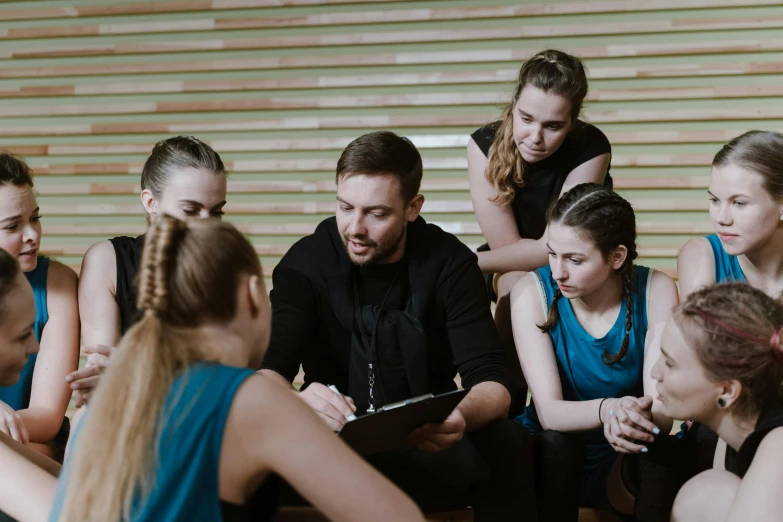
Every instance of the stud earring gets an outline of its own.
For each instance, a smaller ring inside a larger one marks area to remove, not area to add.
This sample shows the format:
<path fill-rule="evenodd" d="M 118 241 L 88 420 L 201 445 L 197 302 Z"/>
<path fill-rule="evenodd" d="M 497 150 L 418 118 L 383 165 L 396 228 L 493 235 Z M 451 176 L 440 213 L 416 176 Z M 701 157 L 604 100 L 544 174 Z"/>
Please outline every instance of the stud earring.
<path fill-rule="evenodd" d="M 717 400 L 717 404 L 720 409 L 721 407 L 721 409 L 726 407 L 726 402 L 724 398 L 720 397 Z"/>

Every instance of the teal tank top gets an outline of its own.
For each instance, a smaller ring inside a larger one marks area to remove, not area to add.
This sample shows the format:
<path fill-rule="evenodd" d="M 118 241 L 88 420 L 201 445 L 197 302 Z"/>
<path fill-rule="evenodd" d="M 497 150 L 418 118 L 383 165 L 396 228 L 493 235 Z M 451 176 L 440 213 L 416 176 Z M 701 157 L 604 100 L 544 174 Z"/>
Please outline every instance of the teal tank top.
<path fill-rule="evenodd" d="M 33 289 L 36 311 L 36 318 L 34 328 L 36 338 L 40 342 L 44 327 L 48 321 L 47 296 L 47 281 L 49 265 L 49 258 L 38 256 L 37 265 L 35 269 L 25 274 Z M 21 373 L 19 381 L 15 384 L 10 386 L 0 387 L 0 400 L 7 404 L 15 410 L 25 409 L 29 406 L 34 369 L 38 353 L 29 356 L 28 360 Z"/>
<path fill-rule="evenodd" d="M 713 253 L 715 268 L 715 283 L 726 282 L 747 282 L 746 278 L 740 266 L 737 256 L 730 255 L 725 250 L 718 236 L 714 234 L 706 237 L 710 244 Z"/>
<path fill-rule="evenodd" d="M 548 332 L 554 348 L 564 401 L 585 401 L 603 398 L 643 395 L 643 371 L 645 338 L 648 326 L 647 319 L 647 306 L 650 280 L 653 270 L 643 266 L 634 266 L 633 276 L 632 319 L 628 351 L 621 361 L 611 365 L 605 364 L 602 357 L 604 353 L 617 353 L 625 336 L 626 296 L 623 294 L 623 305 L 614 324 L 604 337 L 598 339 L 593 337 L 579 324 L 569 300 L 562 297 L 557 300 L 558 319 L 553 328 Z M 602 428 L 581 434 L 587 446 L 587 458 L 585 469 L 591 469 L 613 450 L 604 437 Z M 542 306 L 547 312 L 557 290 L 557 284 L 552 276 L 550 267 L 545 266 L 534 273 L 538 280 Z M 543 431 L 532 401 L 517 419 L 532 433 Z"/>
<path fill-rule="evenodd" d="M 253 370 L 198 362 L 176 378 L 168 394 L 161 416 L 162 424 L 157 443 L 158 466 L 155 472 L 155 486 L 147 499 L 137 499 L 127 522 L 188 522 L 198 520 L 223 521 L 219 493 L 219 460 L 226 421 L 236 393 L 243 382 L 253 374 Z M 50 521 L 54 522 L 58 520 L 68 484 L 69 465 L 67 460 L 61 474 Z M 73 437 L 78 440 L 78 426 Z"/>

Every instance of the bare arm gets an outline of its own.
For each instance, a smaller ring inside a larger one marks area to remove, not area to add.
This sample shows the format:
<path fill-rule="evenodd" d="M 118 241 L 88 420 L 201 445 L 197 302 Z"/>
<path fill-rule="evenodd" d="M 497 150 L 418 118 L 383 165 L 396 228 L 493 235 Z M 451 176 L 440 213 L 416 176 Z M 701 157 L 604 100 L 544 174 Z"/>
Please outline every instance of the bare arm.
<path fill-rule="evenodd" d="M 511 206 L 492 201 L 498 193 L 485 176 L 485 172 L 487 165 L 487 158 L 471 137 L 467 148 L 468 170 L 468 178 L 471 198 L 476 216 L 483 234 L 491 249 L 498 249 L 521 240 Z"/>
<path fill-rule="evenodd" d="M 482 382 L 473 387 L 458 406 L 466 422 L 466 432 L 474 431 L 494 420 L 507 417 L 510 404 L 510 395 L 505 386 L 496 382 Z"/>
<path fill-rule="evenodd" d="M 73 270 L 51 259 L 47 281 L 47 304 L 49 319 L 44 327 L 34 372 L 29 408 L 18 411 L 28 431 L 31 443 L 46 443 L 54 439 L 60 428 L 71 397 L 71 390 L 65 380 L 65 376 L 77 368 L 79 355 L 79 317 L 77 299 L 77 290 L 78 278 Z"/>
<path fill-rule="evenodd" d="M 688 240 L 678 254 L 677 262 L 680 298 L 683 302 L 689 294 L 701 288 L 715 283 L 715 262 L 711 246 L 706 238 L 701 237 Z"/>
<path fill-rule="evenodd" d="M 651 278 L 649 300 L 647 313 L 648 319 L 648 327 L 645 346 L 643 375 L 644 375 L 644 394 L 653 398 L 657 396 L 655 379 L 652 378 L 651 373 L 653 367 L 660 356 L 660 336 L 665 324 L 671 316 L 673 309 L 678 304 L 678 293 L 674 281 L 667 275 L 662 272 L 654 270 Z M 654 400 L 652 406 L 652 412 L 653 422 L 659 427 L 661 435 L 667 435 L 671 430 L 673 420 L 662 412 L 664 411 L 660 400 Z"/>
<path fill-rule="evenodd" d="M 535 274 L 529 274 L 521 279 L 513 288 L 511 294 L 511 311 L 514 337 L 521 364 L 535 402 L 537 414 L 543 429 L 548 429 L 566 432 L 581 432 L 603 427 L 598 411 L 601 400 L 581 401 L 564 401 L 553 345 L 549 336 L 536 326 L 545 322 L 545 318 L 537 280 Z"/>
<path fill-rule="evenodd" d="M 505 242 L 495 247 L 487 236 L 491 251 L 478 253 L 480 267 L 484 273 L 503 273 L 513 271 L 531 271 L 546 264 L 548 252 L 546 245 L 546 234 L 537 240 L 520 238 L 512 212 L 507 205 L 502 208 L 507 212 L 518 237 L 514 242 Z M 470 172 L 471 145 L 469 143 L 469 170 L 471 193 L 474 200 L 474 208 L 484 234 L 490 229 L 506 227 L 505 221 L 500 220 L 499 211 L 491 212 L 492 207 L 502 207 L 497 203 L 487 200 L 487 193 L 491 190 L 489 198 L 494 197 L 494 189 L 481 173 L 484 184 L 483 190 L 475 189 L 476 197 L 473 196 L 474 186 L 478 187 L 479 183 L 475 172 Z M 560 194 L 561 195 L 575 185 L 588 182 L 603 183 L 610 159 L 610 154 L 606 153 L 590 160 L 576 168 L 568 174 Z M 482 200 L 482 208 L 477 207 L 477 200 Z M 485 215 L 486 227 L 482 220 L 482 211 Z"/>
<path fill-rule="evenodd" d="M 85 254 L 83 261 L 78 291 L 78 300 L 84 346 L 104 345 L 109 346 L 116 346 L 121 336 L 120 310 L 115 298 L 116 294 L 117 275 L 116 258 L 113 246 L 109 241 L 102 241 L 91 246 Z"/>
<path fill-rule="evenodd" d="M 0 466 L 3 471 L 0 475 L 0 509 L 20 522 L 47 522 L 54 500 L 57 481 L 56 475 L 59 471 L 59 465 L 10 439 L 7 435 L 0 433 Z M 39 459 L 43 459 L 50 462 L 43 462 Z"/>
<path fill-rule="evenodd" d="M 250 377 L 237 394 L 229 416 L 221 454 L 220 484 L 221 498 L 226 499 L 237 493 L 226 488 L 233 482 L 230 478 L 243 468 L 248 471 L 239 474 L 250 477 L 271 472 L 280 475 L 329 519 L 348 522 L 372 520 L 377 522 L 408 521 L 423 522 L 423 518 L 416 505 L 396 487 L 351 450 L 301 401 L 278 384 L 262 376 Z"/>
<path fill-rule="evenodd" d="M 741 481 L 727 518 L 725 522 L 743 522 L 751 520 L 755 522 L 771 522 L 780 520 L 783 509 L 783 495 L 779 494 L 783 487 L 783 470 L 780 465 L 783 452 L 783 428 L 777 428 L 765 436 L 759 447 L 747 472 Z"/>

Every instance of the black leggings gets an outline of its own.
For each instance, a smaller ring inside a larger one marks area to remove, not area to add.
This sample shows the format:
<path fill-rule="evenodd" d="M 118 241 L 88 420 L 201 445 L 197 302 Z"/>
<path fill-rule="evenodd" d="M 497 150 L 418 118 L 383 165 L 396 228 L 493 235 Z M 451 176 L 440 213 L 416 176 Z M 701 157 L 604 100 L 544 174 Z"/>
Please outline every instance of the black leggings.
<path fill-rule="evenodd" d="M 606 493 L 606 480 L 618 456 L 610 454 L 588 473 L 584 472 L 586 445 L 579 434 L 548 430 L 533 435 L 533 463 L 535 478 L 537 503 L 540 521 L 577 521 L 580 504 L 605 509 L 611 509 Z M 635 496 L 634 512 L 633 517 L 620 517 L 641 522 L 668 522 L 674 500 L 683 480 L 681 465 L 684 449 L 682 442 L 671 435 L 659 438 L 648 446 L 648 452 L 624 456 L 622 476 L 625 487 Z"/>

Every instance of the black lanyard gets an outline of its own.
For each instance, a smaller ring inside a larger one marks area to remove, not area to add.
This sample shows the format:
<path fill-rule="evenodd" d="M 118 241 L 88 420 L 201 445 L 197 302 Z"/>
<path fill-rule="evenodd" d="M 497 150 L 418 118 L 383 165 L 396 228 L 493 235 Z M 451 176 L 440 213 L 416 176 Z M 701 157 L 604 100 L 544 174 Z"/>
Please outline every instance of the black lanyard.
<path fill-rule="evenodd" d="M 368 363 L 368 372 L 369 392 L 368 407 L 367 412 L 371 413 L 375 412 L 375 402 L 373 389 L 375 384 L 375 379 L 374 364 L 376 348 L 376 335 L 380 316 L 386 301 L 395 283 L 400 270 L 398 268 L 393 278 L 379 307 L 374 321 L 371 335 L 369 339 L 365 328 L 361 310 L 361 303 L 359 298 L 358 283 L 355 272 L 353 278 L 353 287 L 355 311 L 355 319 L 358 326 L 362 342 L 367 353 Z"/>

